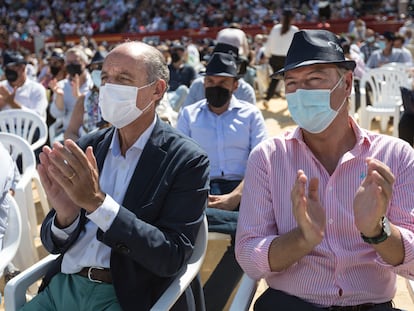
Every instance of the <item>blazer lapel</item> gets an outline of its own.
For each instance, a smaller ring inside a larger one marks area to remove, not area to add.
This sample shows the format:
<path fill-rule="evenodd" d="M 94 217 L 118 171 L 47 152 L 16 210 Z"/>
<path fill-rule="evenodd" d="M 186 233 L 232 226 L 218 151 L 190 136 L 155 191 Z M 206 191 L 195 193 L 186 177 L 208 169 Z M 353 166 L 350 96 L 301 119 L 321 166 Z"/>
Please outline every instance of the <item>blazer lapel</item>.
<path fill-rule="evenodd" d="M 105 138 L 98 142 L 98 143 L 96 148 L 94 148 L 94 152 L 96 150 L 95 158 L 96 158 L 99 173 L 100 172 L 101 172 L 103 167 L 104 161 L 106 157 L 115 129 L 113 126 L 110 130 L 105 133 Z"/>
<path fill-rule="evenodd" d="M 124 206 L 138 206 L 151 200 L 152 196 L 157 185 L 154 187 L 154 183 L 159 181 L 158 179 L 154 180 L 154 177 L 157 176 L 159 170 L 163 168 L 163 162 L 167 152 L 161 148 L 165 142 L 164 131 L 165 126 L 158 118 L 153 131 L 142 153 L 139 161 L 136 167 L 125 195 L 124 202 Z M 153 193 L 149 193 L 151 190 Z"/>

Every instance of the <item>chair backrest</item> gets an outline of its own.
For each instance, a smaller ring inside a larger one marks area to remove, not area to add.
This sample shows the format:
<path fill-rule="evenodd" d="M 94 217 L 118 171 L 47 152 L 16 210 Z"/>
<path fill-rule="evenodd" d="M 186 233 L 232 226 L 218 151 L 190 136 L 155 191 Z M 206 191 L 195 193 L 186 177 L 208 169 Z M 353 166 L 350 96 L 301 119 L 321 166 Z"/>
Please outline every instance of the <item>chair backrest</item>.
<path fill-rule="evenodd" d="M 200 270 L 206 253 L 207 248 L 208 236 L 208 224 L 206 216 L 204 216 L 203 222 L 199 230 L 192 255 L 189 260 L 186 267 L 182 269 L 172 282 L 167 289 L 153 306 L 150 311 L 161 311 L 170 310 L 174 304 L 185 290 L 190 284 L 192 280 L 196 277 Z"/>
<path fill-rule="evenodd" d="M 0 141 L 4 146 L 6 150 L 8 150 L 13 160 L 16 161 L 20 155 L 22 159 L 22 174 L 30 170 L 36 170 L 36 161 L 35 157 L 34 152 L 31 148 L 28 142 L 19 136 L 15 134 L 10 133 L 0 132 Z"/>
<path fill-rule="evenodd" d="M 11 109 L 7 110 L 0 111 L 0 131 L 12 133 L 17 135 L 28 141 L 32 149 L 35 150 L 43 146 L 47 141 L 48 130 L 47 125 L 45 122 L 37 113 L 26 110 L 18 109 Z"/>
<path fill-rule="evenodd" d="M 374 106 L 385 107 L 395 106 L 401 104 L 401 95 L 400 88 L 401 86 L 410 88 L 409 77 L 408 71 L 398 70 L 392 67 L 382 67 L 380 68 L 375 68 L 368 71 L 362 76 L 360 83 L 360 88 L 365 89 L 368 84 L 370 85 L 372 93 L 372 100 L 371 104 Z"/>
<path fill-rule="evenodd" d="M 0 252 L 0 276 L 1 276 L 5 267 L 12 261 L 16 254 L 18 250 L 20 244 L 22 232 L 22 222 L 20 213 L 19 208 L 16 202 L 13 197 L 8 193 L 5 198 L 7 201 L 9 206 L 8 215 L 8 220 L 3 242 L 3 246 Z"/>

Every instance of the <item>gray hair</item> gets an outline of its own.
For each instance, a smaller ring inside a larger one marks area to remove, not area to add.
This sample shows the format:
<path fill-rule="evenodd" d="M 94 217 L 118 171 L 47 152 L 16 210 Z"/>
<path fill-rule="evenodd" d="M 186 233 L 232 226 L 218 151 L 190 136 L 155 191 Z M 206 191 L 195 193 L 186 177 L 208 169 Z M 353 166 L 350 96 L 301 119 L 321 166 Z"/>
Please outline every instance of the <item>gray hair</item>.
<path fill-rule="evenodd" d="M 84 64 L 88 64 L 88 57 L 82 48 L 76 46 L 67 50 L 65 54 L 65 60 L 66 62 L 67 55 L 70 54 L 74 54 L 81 59 L 81 60 Z"/>
<path fill-rule="evenodd" d="M 168 66 L 162 53 L 156 48 L 140 41 L 127 41 L 119 45 L 128 44 L 131 49 L 135 50 L 137 58 L 139 58 L 139 62 L 143 64 L 147 75 L 147 83 L 151 83 L 158 80 L 164 80 L 168 88 L 170 75 L 169 71 Z M 136 52 L 139 50 L 139 53 Z"/>

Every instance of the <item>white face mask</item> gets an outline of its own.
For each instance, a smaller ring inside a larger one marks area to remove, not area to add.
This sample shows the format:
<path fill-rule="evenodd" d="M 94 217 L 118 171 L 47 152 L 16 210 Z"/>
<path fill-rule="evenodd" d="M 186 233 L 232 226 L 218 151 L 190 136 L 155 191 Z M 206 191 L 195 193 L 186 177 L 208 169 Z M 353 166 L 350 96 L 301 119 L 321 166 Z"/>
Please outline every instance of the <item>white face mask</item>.
<path fill-rule="evenodd" d="M 333 110 L 330 106 L 330 95 L 338 86 L 342 80 L 343 76 L 342 76 L 337 83 L 331 90 L 327 89 L 320 89 L 312 90 L 298 89 L 293 93 L 286 94 L 286 98 L 288 103 L 288 108 L 293 119 L 300 127 L 309 132 L 314 133 L 320 133 L 326 129 L 333 121 L 343 106 L 346 100 L 346 97 L 337 111 Z"/>
<path fill-rule="evenodd" d="M 122 128 L 128 125 L 134 121 L 139 117 L 152 105 L 152 101 L 142 110 L 138 108 L 136 103 L 139 89 L 142 89 L 152 85 L 155 81 L 139 88 L 138 87 L 107 83 L 106 83 L 100 87 L 99 98 L 99 104 L 103 119 L 107 121 L 117 128 Z"/>
<path fill-rule="evenodd" d="M 91 71 L 91 77 L 94 84 L 97 88 L 100 88 L 101 84 L 101 70 L 96 70 L 98 69 Z"/>

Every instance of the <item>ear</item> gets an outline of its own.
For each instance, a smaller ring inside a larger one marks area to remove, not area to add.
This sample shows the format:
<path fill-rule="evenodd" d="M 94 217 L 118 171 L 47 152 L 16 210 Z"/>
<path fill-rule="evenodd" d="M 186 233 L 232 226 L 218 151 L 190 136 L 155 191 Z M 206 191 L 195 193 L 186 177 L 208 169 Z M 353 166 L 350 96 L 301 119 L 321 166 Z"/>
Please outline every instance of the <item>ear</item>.
<path fill-rule="evenodd" d="M 161 99 L 166 91 L 167 88 L 167 84 L 165 80 L 159 79 L 155 84 L 155 89 L 153 94 L 153 98 L 154 102 L 156 102 Z"/>
<path fill-rule="evenodd" d="M 233 93 L 238 87 L 238 79 L 235 78 L 234 81 L 232 91 Z"/>
<path fill-rule="evenodd" d="M 348 97 L 350 96 L 352 92 L 352 88 L 354 87 L 353 78 L 354 78 L 352 72 L 353 71 L 347 71 L 344 76 L 345 86 L 346 92 Z"/>

